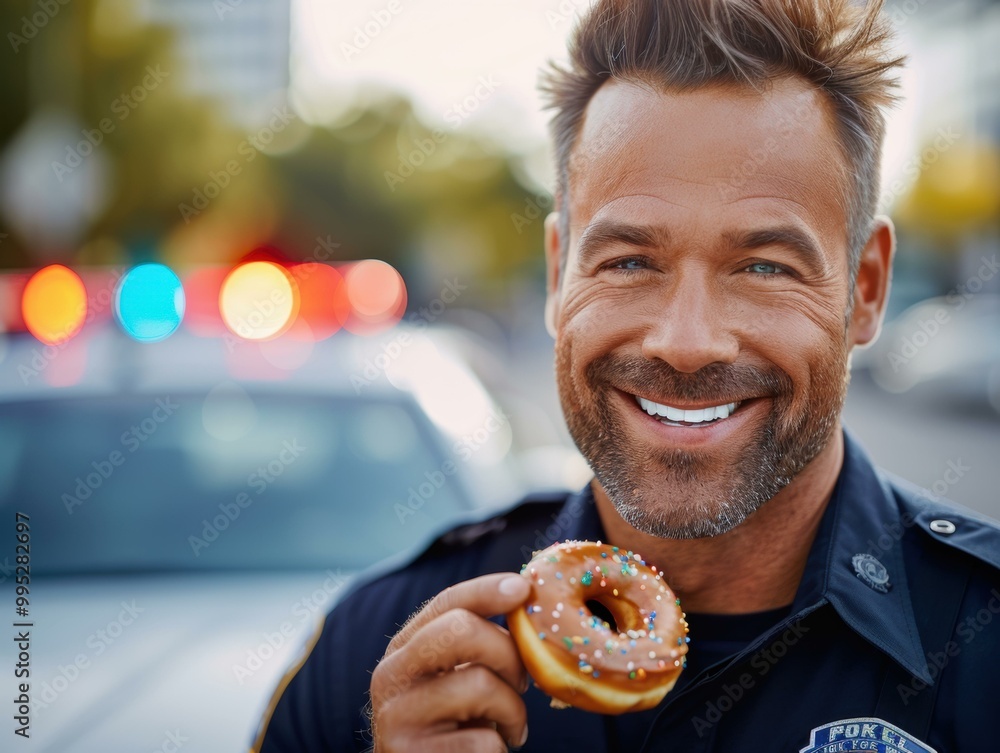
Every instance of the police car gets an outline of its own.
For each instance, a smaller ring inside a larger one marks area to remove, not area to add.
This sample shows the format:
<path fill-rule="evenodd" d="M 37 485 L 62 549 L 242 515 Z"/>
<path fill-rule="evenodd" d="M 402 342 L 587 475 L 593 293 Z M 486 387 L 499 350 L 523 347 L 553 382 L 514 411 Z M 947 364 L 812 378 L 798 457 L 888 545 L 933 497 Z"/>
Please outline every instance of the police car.
<path fill-rule="evenodd" d="M 8 522 L 20 511 L 30 522 L 30 737 L 38 751 L 184 750 L 218 753 L 243 750 L 281 673 L 356 571 L 419 547 L 458 518 L 509 503 L 523 493 L 512 458 L 510 421 L 465 363 L 429 332 L 395 328 L 375 337 L 337 336 L 302 349 L 294 343 L 258 343 L 230 338 L 200 338 L 181 331 L 159 343 L 138 343 L 111 327 L 97 327 L 58 347 L 46 347 L 28 336 L 7 336 L 0 345 L 0 511 Z M 6 603 L 12 604 L 15 570 L 11 547 L 0 568 Z"/>

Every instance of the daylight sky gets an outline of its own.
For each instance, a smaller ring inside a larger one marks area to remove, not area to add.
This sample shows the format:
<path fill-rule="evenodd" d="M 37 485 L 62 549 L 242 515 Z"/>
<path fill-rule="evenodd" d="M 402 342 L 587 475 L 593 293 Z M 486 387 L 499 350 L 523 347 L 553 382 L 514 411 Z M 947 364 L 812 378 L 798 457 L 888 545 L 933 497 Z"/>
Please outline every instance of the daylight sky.
<path fill-rule="evenodd" d="M 456 127 L 493 134 L 509 151 L 532 152 L 545 138 L 545 118 L 536 89 L 539 66 L 549 59 L 561 59 L 574 14 L 589 4 L 588 0 L 470 0 L 461 3 L 445 0 L 293 0 L 292 79 L 297 105 L 307 119 L 318 123 L 334 119 L 344 99 L 330 93 L 379 85 L 405 92 L 415 101 L 422 118 L 434 127 Z M 935 57 L 933 49 L 913 58 L 903 78 L 904 103 L 890 114 L 885 159 L 885 181 L 900 174 L 918 149 L 919 133 L 931 131 L 935 108 L 928 106 L 928 80 L 944 74 L 940 66 L 947 56 Z M 920 24 L 906 18 L 902 32 L 902 50 L 913 48 Z M 454 109 L 477 92 L 488 95 L 476 102 L 474 113 Z M 537 166 L 535 178 L 545 182 L 545 167 Z"/>

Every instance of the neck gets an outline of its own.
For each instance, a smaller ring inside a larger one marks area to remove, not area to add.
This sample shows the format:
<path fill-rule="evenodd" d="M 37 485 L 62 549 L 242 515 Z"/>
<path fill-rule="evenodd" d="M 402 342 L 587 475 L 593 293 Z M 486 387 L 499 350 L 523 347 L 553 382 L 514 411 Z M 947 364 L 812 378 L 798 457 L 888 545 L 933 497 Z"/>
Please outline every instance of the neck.
<path fill-rule="evenodd" d="M 638 531 L 623 519 L 596 480 L 592 482 L 598 512 L 609 542 L 640 553 L 646 561 L 657 566 L 670 586 L 678 595 L 686 611 L 698 613 L 740 614 L 779 608 L 792 603 L 804 570 L 808 554 L 841 469 L 844 451 L 842 433 L 837 427 L 824 450 L 784 488 L 735 529 L 715 537 L 695 539 L 664 539 Z"/>

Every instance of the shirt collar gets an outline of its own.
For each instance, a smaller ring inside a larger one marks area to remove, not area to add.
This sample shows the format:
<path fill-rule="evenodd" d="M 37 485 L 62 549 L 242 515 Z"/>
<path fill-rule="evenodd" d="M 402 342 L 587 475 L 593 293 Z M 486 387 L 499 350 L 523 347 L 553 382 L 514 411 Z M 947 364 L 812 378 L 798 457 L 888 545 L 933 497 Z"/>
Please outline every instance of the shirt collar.
<path fill-rule="evenodd" d="M 902 512 L 887 481 L 876 469 L 858 442 L 845 430 L 843 465 L 807 560 L 805 573 L 793 603 L 793 614 L 824 599 L 830 603 L 844 622 L 859 635 L 888 655 L 910 673 L 929 684 L 933 682 L 917 629 L 911 601 L 901 544 L 895 540 L 887 547 L 880 543 L 900 529 Z"/>
<path fill-rule="evenodd" d="M 845 430 L 843 465 L 808 556 L 804 575 L 793 603 L 791 620 L 828 602 L 849 628 L 886 654 L 913 675 L 929 684 L 933 682 L 917 629 L 908 587 L 901 545 L 882 547 L 878 542 L 900 526 L 901 514 L 887 481 L 878 472 L 859 444 Z M 605 533 L 597 512 L 592 489 L 590 484 L 569 497 L 564 509 L 570 516 L 564 539 L 603 540 Z"/>
<path fill-rule="evenodd" d="M 565 509 L 570 521 L 565 529 L 565 539 L 571 540 L 604 541 L 606 535 L 597 511 L 591 481 L 584 488 L 567 499 Z"/>

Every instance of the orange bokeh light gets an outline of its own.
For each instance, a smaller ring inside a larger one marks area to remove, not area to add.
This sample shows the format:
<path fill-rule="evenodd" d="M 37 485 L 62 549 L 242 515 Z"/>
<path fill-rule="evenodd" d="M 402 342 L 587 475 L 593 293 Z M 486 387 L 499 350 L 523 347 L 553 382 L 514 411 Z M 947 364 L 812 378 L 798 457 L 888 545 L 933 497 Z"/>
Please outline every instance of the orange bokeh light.
<path fill-rule="evenodd" d="M 318 341 L 328 338 L 340 330 L 349 317 L 351 308 L 343 276 L 333 267 L 320 263 L 302 263 L 291 268 L 290 272 L 299 289 L 300 306 L 297 320 L 288 331 L 289 338 Z"/>
<path fill-rule="evenodd" d="M 372 334 L 377 331 L 393 326 L 400 320 L 405 310 L 407 297 L 405 284 L 401 276 L 395 268 L 381 260 L 369 259 L 352 264 L 344 274 L 347 296 L 351 306 L 351 315 L 344 327 L 355 334 Z"/>
<path fill-rule="evenodd" d="M 41 342 L 51 345 L 62 343 L 76 335 L 83 326 L 87 311 L 87 293 L 81 278 L 73 271 L 62 265 L 51 265 L 41 269 L 33 275 L 24 288 L 21 305 L 25 326 Z"/>
<path fill-rule="evenodd" d="M 357 263 L 347 273 L 347 291 L 350 302 L 355 312 L 363 318 L 378 320 L 395 311 L 401 298 L 405 293 L 403 282 L 398 272 L 389 264 L 379 260 L 369 259 Z"/>

